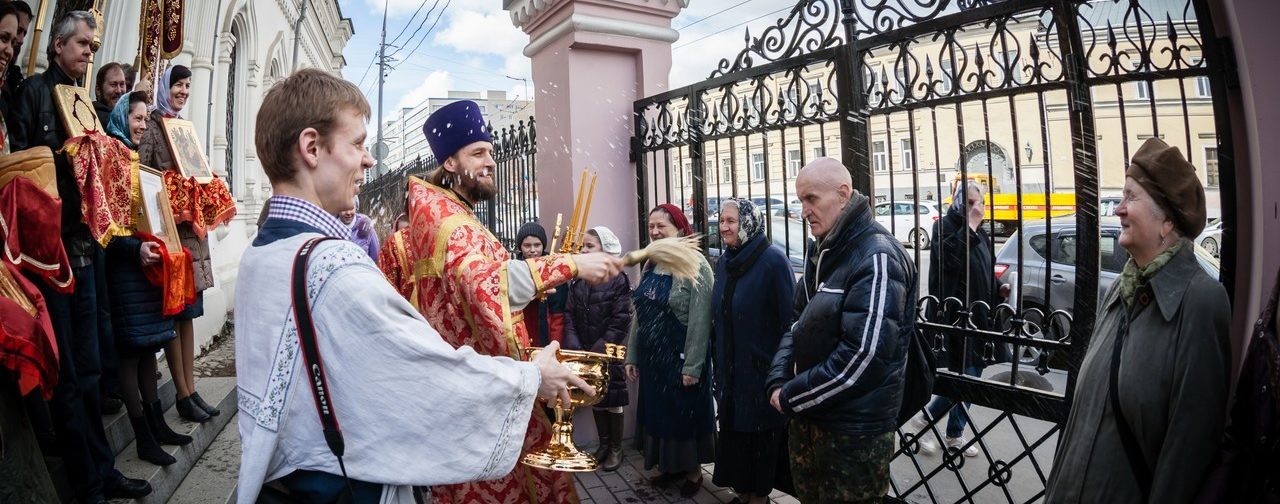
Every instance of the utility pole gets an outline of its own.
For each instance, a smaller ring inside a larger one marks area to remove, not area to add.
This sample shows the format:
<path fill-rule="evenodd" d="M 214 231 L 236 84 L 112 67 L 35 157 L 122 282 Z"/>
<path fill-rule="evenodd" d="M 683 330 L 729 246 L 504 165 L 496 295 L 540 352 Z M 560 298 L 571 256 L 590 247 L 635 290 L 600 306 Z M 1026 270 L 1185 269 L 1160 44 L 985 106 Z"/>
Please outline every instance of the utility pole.
<path fill-rule="evenodd" d="M 386 71 L 386 56 L 385 52 L 386 44 L 386 29 L 388 2 L 384 2 L 384 10 L 378 59 L 379 72 L 378 81 L 377 141 L 375 145 L 374 154 L 376 162 L 376 173 L 380 176 L 384 174 L 386 170 L 383 162 L 386 154 L 383 131 L 384 127 L 382 118 L 384 82 Z"/>

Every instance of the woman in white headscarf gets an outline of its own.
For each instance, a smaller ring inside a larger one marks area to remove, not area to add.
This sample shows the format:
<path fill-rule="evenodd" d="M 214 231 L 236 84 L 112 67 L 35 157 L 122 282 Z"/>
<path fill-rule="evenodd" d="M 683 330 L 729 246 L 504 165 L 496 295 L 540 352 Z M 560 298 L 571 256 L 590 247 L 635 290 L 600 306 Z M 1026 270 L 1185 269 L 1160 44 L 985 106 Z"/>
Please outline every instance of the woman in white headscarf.
<path fill-rule="evenodd" d="M 607 283 L 595 285 L 576 279 L 570 285 L 564 324 L 564 348 L 604 353 L 606 344 L 625 344 L 632 317 L 631 289 L 628 276 L 624 272 Z M 609 385 L 602 399 L 593 410 L 597 431 L 600 437 L 600 447 L 594 455 L 604 471 L 615 471 L 622 463 L 623 407 L 628 404 L 629 398 L 622 363 L 610 364 Z M 602 251 L 618 256 L 622 253 L 620 241 L 609 228 L 601 226 L 588 230 L 583 240 L 581 252 L 586 253 Z"/>

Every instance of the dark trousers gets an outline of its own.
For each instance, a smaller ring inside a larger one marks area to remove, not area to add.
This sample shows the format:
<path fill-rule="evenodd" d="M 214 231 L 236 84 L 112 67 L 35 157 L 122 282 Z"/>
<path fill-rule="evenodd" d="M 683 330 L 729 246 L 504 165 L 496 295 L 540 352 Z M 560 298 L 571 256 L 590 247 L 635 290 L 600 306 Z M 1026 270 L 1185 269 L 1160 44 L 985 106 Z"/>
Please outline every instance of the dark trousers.
<path fill-rule="evenodd" d="M 98 327 L 97 284 L 96 266 L 106 264 L 102 252 L 99 248 L 97 254 L 87 266 L 74 267 L 75 287 L 73 294 L 58 294 L 42 281 L 37 282 L 46 301 L 59 352 L 59 380 L 49 404 L 61 454 L 68 472 L 68 478 L 76 488 L 76 495 L 87 501 L 102 497 L 104 486 L 118 482 L 123 476 L 114 469 L 114 455 L 106 439 L 101 418 L 99 382 L 101 373 Z"/>
<path fill-rule="evenodd" d="M 950 408 L 952 408 L 948 416 L 948 422 L 946 428 L 946 437 L 957 438 L 963 436 L 964 429 L 968 422 L 967 410 L 971 404 L 964 403 L 953 408 L 954 400 L 941 396 L 935 396 L 926 409 L 930 420 L 938 418 Z M 984 367 L 970 365 L 964 369 L 964 373 L 969 376 L 981 377 Z"/>
<path fill-rule="evenodd" d="M 104 260 L 97 263 L 103 266 L 95 268 L 96 299 L 98 318 L 98 335 L 101 373 L 100 380 L 100 390 L 103 395 L 109 394 L 116 397 L 123 397 L 118 376 L 118 358 L 112 326 L 106 276 L 106 264 Z"/>

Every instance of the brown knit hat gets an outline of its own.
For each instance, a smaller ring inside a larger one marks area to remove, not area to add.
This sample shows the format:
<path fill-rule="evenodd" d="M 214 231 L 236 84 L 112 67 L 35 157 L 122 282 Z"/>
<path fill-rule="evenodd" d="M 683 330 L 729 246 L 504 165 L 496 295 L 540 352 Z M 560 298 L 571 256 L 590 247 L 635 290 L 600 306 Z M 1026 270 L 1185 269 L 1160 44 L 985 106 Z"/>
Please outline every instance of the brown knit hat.
<path fill-rule="evenodd" d="M 1206 213 L 1205 192 L 1193 165 L 1184 158 L 1178 148 L 1170 146 L 1160 139 L 1153 137 L 1145 141 L 1132 158 L 1125 176 L 1132 178 L 1146 190 L 1184 236 L 1190 238 L 1198 236 L 1206 226 Z"/>

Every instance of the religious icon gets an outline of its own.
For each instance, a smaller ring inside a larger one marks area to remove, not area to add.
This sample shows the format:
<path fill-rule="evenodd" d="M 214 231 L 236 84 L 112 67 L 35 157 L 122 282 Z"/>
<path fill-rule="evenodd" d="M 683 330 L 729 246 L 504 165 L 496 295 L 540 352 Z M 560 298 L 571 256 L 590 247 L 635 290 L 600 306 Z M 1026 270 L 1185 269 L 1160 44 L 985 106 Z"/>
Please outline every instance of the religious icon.
<path fill-rule="evenodd" d="M 212 172 L 201 146 L 193 124 L 189 121 L 176 118 L 165 118 L 163 122 L 166 139 L 173 160 L 185 177 L 195 177 L 201 184 L 210 182 L 213 178 Z"/>
<path fill-rule="evenodd" d="M 139 177 L 142 205 L 142 216 L 138 224 L 138 230 L 152 234 L 164 242 L 167 250 L 172 253 L 181 251 L 182 247 L 173 215 L 169 196 L 161 172 L 147 166 L 139 165 Z"/>
<path fill-rule="evenodd" d="M 66 85 L 56 85 L 54 95 L 60 118 L 69 138 L 75 138 L 83 135 L 89 131 L 103 131 L 102 125 L 97 116 L 88 90 L 82 87 Z"/>

